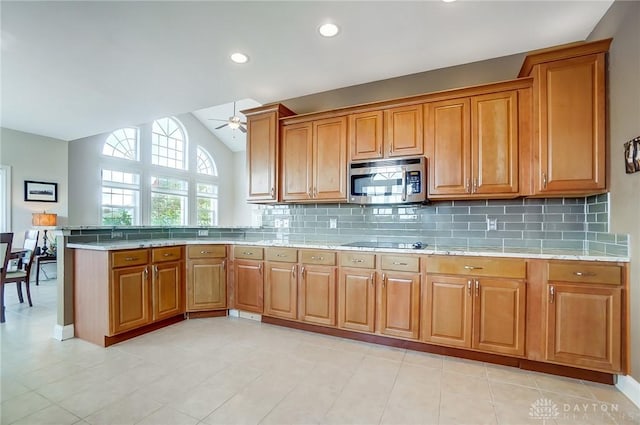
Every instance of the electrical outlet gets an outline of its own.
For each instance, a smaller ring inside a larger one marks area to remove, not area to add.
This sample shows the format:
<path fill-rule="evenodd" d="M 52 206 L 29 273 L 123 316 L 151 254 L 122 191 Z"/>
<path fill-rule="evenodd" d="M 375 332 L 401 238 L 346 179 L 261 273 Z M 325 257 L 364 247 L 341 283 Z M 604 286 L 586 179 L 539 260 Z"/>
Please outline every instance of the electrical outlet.
<path fill-rule="evenodd" d="M 289 228 L 289 219 L 283 219 L 282 222 L 282 227 L 285 228 Z"/>
<path fill-rule="evenodd" d="M 329 228 L 333 229 L 337 228 L 337 218 L 330 218 L 329 221 Z"/>
<path fill-rule="evenodd" d="M 497 218 L 487 218 L 487 230 L 491 231 L 492 230 L 497 230 Z"/>
<path fill-rule="evenodd" d="M 199 229 L 198 232 L 198 236 L 208 236 L 209 234 L 209 233 L 208 229 Z"/>
<path fill-rule="evenodd" d="M 275 219 L 274 222 L 274 226 L 275 228 L 279 228 L 283 227 L 283 224 L 282 219 Z"/>
<path fill-rule="evenodd" d="M 123 232 L 121 231 L 112 231 L 111 236 L 112 239 L 118 238 L 122 238 L 123 236 Z"/>

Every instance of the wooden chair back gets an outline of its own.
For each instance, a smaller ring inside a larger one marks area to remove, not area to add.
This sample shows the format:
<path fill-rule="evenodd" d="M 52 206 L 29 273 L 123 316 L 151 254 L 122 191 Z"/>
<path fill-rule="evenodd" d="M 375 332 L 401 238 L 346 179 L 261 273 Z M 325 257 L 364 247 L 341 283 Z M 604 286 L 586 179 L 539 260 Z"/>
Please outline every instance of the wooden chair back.
<path fill-rule="evenodd" d="M 24 270 L 29 271 L 35 257 L 36 251 L 39 235 L 39 231 L 35 230 L 30 230 L 25 232 L 24 239 L 23 248 L 29 251 L 23 256 L 23 260 Z"/>
<path fill-rule="evenodd" d="M 10 257 L 11 250 L 13 239 L 13 233 L 0 233 L 0 259 L 2 267 L 1 272 L 0 280 L 0 284 L 4 284 L 4 282 Z"/>

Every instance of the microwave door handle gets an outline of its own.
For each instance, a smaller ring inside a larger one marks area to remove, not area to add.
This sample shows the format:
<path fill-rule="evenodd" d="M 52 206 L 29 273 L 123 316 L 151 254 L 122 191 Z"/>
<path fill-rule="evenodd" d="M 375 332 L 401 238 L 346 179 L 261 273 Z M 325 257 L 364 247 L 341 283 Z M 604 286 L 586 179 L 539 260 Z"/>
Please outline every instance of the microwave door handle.
<path fill-rule="evenodd" d="M 407 189 L 406 185 L 407 181 L 407 173 L 406 168 L 403 167 L 402 170 L 402 201 L 405 202 L 406 202 L 407 198 Z"/>

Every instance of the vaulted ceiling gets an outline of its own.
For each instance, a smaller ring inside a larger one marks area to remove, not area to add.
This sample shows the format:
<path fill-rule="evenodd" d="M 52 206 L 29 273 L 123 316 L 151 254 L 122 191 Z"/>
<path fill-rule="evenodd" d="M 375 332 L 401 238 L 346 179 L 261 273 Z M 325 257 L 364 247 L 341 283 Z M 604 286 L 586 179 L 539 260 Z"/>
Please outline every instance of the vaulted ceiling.
<path fill-rule="evenodd" d="M 460 1 L 449 3 L 434 1 L 370 1 L 342 2 L 318 1 L 204 1 L 198 2 L 176 1 L 85 1 L 53 2 L 1 1 L 1 126 L 70 141 L 71 140 L 151 121 L 158 117 L 190 112 L 247 98 L 264 103 L 352 85 L 523 52 L 585 39 L 613 2 L 609 0 L 593 1 Z M 323 38 L 317 33 L 318 26 L 330 20 L 342 30 L 335 38 Z M 228 56 L 237 50 L 249 55 L 249 61 L 242 65 L 231 62 Z"/>

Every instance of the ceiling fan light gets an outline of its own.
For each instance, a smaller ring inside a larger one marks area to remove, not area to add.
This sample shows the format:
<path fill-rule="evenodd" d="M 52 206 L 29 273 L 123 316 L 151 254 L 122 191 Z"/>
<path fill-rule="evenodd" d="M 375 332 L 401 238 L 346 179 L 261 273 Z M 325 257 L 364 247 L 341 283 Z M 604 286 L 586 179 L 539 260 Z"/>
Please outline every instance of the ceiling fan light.
<path fill-rule="evenodd" d="M 235 121 L 229 121 L 228 125 L 229 127 L 230 128 L 234 130 L 239 128 L 240 127 L 240 123 Z"/>

